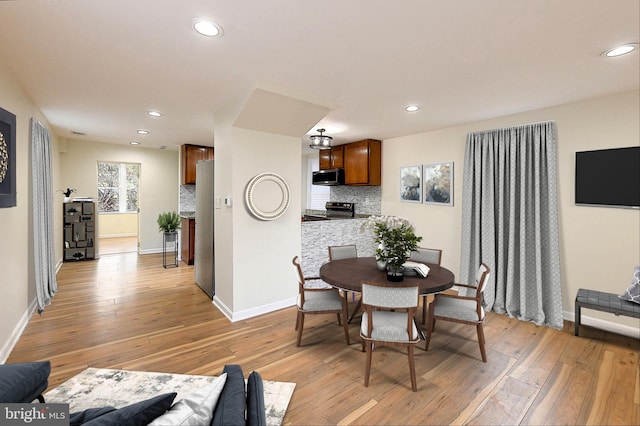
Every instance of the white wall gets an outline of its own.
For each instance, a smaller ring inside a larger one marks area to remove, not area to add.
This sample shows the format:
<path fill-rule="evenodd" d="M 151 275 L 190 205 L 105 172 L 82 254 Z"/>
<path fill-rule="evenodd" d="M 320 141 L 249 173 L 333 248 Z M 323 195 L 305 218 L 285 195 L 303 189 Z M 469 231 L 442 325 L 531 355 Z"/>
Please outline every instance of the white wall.
<path fill-rule="evenodd" d="M 300 159 L 301 155 L 299 139 L 285 136 L 237 128 L 231 128 L 233 168 L 228 170 L 231 175 L 232 186 L 216 186 L 216 197 L 232 197 L 233 205 L 216 210 L 216 284 L 216 304 L 234 321 L 291 304 L 295 297 L 297 288 L 289 266 L 293 257 L 300 254 L 301 229 L 299 212 L 301 185 Z M 245 206 L 245 191 L 248 183 L 255 176 L 265 171 L 279 174 L 288 184 L 290 191 L 290 206 L 280 218 L 270 221 L 257 220 Z M 223 162 L 219 159 L 218 147 L 220 134 L 216 132 L 216 171 L 222 172 L 228 164 L 228 159 Z"/>
<path fill-rule="evenodd" d="M 254 131 L 234 128 L 233 135 L 235 149 L 233 154 L 244 160 L 235 163 L 233 174 L 235 183 L 232 195 L 235 199 L 234 216 L 234 311 L 242 312 L 253 307 L 275 303 L 295 297 L 298 287 L 292 277 L 291 259 L 296 255 L 300 255 L 301 234 L 300 213 L 301 175 L 300 165 L 301 151 L 299 138 L 289 137 Z M 288 184 L 291 198 L 288 210 L 278 219 L 270 221 L 259 220 L 249 213 L 243 200 L 247 183 L 255 176 L 264 172 L 272 172 L 281 176 Z"/>
<path fill-rule="evenodd" d="M 99 238 L 130 237 L 138 235 L 138 213 L 99 213 L 98 225 Z"/>
<path fill-rule="evenodd" d="M 559 217 L 560 222 L 561 274 L 565 318 L 573 320 L 575 295 L 580 287 L 620 294 L 630 283 L 634 266 L 640 264 L 640 210 L 574 206 L 574 161 L 576 151 L 612 148 L 638 145 L 640 140 L 640 98 L 638 90 L 627 93 L 508 116 L 431 132 L 386 140 L 383 144 L 382 214 L 400 215 L 410 219 L 423 239 L 421 246 L 443 248 L 443 265 L 451 269 L 458 275 L 460 267 L 461 235 L 462 178 L 464 163 L 464 149 L 467 133 L 550 120 L 556 121 L 558 134 Z M 403 166 L 454 160 L 454 207 L 406 204 L 399 201 L 399 168 Z M 583 316 L 594 318 L 592 325 L 604 320 L 614 326 L 621 325 L 621 332 L 638 333 L 638 320 L 585 309 Z"/>
<path fill-rule="evenodd" d="M 154 149 L 107 143 L 90 142 L 74 140 L 67 140 L 61 156 L 63 186 L 77 189 L 76 195 L 90 196 L 97 199 L 97 161 L 108 162 L 119 162 L 140 163 L 139 198 L 140 217 L 139 236 L 140 250 L 142 254 L 162 251 L 162 233 L 158 231 L 157 218 L 160 213 L 168 211 L 178 211 L 179 172 L 179 151 Z"/>
<path fill-rule="evenodd" d="M 252 84 L 222 111 L 217 111 L 215 119 L 215 173 L 214 196 L 220 198 L 231 196 L 233 207 L 223 206 L 215 211 L 215 291 L 214 302 L 228 318 L 234 321 L 294 305 L 298 286 L 292 276 L 291 258 L 300 254 L 301 234 L 300 211 L 302 186 L 301 181 L 301 138 L 312 124 L 318 122 L 329 109 L 299 99 L 258 90 Z M 261 221 L 252 216 L 245 206 L 245 191 L 250 179 L 263 172 L 271 172 L 279 175 L 287 182 L 290 192 L 289 208 L 280 218 L 270 221 Z M 274 106 L 263 103 L 265 97 L 276 100 Z M 271 133 L 273 128 L 282 130 L 282 134 Z"/>
<path fill-rule="evenodd" d="M 32 220 L 32 211 L 30 129 L 30 118 L 35 118 L 49 127 L 42 114 L 23 90 L 1 59 L 0 62 L 0 107 L 16 115 L 16 184 L 17 206 L 9 208 L 0 208 L 0 269 L 2 278 L 0 278 L 0 363 L 5 361 L 17 339 L 26 325 L 35 306 L 35 289 Z M 52 165 L 54 188 L 59 188 L 59 177 L 58 139 L 52 135 Z M 62 225 L 55 228 L 54 236 L 55 258 L 62 259 Z M 62 221 L 60 209 L 54 209 L 54 224 Z"/>

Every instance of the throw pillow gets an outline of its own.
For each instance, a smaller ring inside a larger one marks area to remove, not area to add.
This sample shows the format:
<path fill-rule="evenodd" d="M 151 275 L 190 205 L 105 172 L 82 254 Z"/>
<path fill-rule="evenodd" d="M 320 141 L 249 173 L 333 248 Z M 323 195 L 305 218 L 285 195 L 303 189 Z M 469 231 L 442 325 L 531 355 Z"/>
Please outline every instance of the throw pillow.
<path fill-rule="evenodd" d="M 209 425 L 213 419 L 213 415 L 217 402 L 226 382 L 226 373 L 224 373 L 211 384 L 200 389 L 174 404 L 167 412 L 154 420 L 149 424 L 155 426 L 163 426 L 170 425 L 174 426 L 191 425 L 198 426 Z"/>
<path fill-rule="evenodd" d="M 70 426 L 79 426 L 84 424 L 89 421 L 105 414 L 112 411 L 116 411 L 116 407 L 106 406 L 108 407 L 93 408 L 87 409 L 83 411 L 70 414 L 69 422 Z"/>
<path fill-rule="evenodd" d="M 165 394 L 118 409 L 104 414 L 85 423 L 86 426 L 146 426 L 153 420 L 163 414 L 168 410 L 177 394 L 175 392 Z M 117 389 L 113 391 L 117 392 Z"/>
<path fill-rule="evenodd" d="M 223 372 L 227 374 L 226 382 L 215 409 L 213 420 L 211 424 L 215 426 L 228 426 L 245 425 L 245 412 L 246 406 L 245 383 L 242 368 L 238 365 L 225 365 Z"/>
<path fill-rule="evenodd" d="M 264 390 L 262 378 L 258 372 L 254 371 L 250 375 L 247 382 L 247 426 L 266 426 L 266 412 L 264 398 Z"/>
<path fill-rule="evenodd" d="M 635 266 L 634 273 L 632 277 L 631 285 L 628 287 L 624 293 L 618 296 L 619 298 L 640 304 L 640 265 Z"/>
<path fill-rule="evenodd" d="M 36 399 L 48 386 L 48 380 L 50 373 L 50 361 L 41 361 L 37 362 L 32 362 L 0 365 L 0 403 L 29 403 Z"/>

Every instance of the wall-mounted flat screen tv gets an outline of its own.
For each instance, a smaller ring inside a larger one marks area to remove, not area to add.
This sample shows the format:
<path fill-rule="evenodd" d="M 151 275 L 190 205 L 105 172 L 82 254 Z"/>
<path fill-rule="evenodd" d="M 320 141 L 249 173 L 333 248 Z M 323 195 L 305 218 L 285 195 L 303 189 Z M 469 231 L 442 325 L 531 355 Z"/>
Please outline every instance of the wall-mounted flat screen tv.
<path fill-rule="evenodd" d="M 580 205 L 605 206 L 625 208 L 640 208 L 640 146 L 621 148 L 576 152 L 575 163 L 575 204 Z"/>

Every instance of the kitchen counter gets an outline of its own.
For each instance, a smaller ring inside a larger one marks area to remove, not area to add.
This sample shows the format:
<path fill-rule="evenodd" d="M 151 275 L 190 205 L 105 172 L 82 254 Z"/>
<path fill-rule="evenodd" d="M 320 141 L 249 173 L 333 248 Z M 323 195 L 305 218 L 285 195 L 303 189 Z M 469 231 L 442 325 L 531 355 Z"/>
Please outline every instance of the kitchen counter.
<path fill-rule="evenodd" d="M 346 220 L 361 219 L 365 219 L 372 215 L 366 214 L 357 214 L 353 217 L 327 217 L 325 212 L 317 212 L 315 211 L 310 213 L 309 212 L 302 214 L 301 219 L 302 222 L 308 222 L 328 220 Z"/>
<path fill-rule="evenodd" d="M 181 218 L 190 219 L 195 219 L 195 211 L 182 211 L 178 214 Z"/>

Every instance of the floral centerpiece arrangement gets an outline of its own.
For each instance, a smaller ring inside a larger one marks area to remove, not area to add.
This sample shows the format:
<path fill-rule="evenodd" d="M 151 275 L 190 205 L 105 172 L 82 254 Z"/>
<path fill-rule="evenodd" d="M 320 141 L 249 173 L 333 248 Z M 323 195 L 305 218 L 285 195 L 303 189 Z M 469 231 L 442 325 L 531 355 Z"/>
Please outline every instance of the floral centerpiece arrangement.
<path fill-rule="evenodd" d="M 422 237 L 416 236 L 412 225 L 407 219 L 395 216 L 378 216 L 372 215 L 363 224 L 361 230 L 366 229 L 372 229 L 377 243 L 379 244 L 376 250 L 376 260 L 380 263 L 385 263 L 388 272 L 392 275 L 402 275 L 402 266 L 410 256 L 411 252 L 416 250 Z"/>

